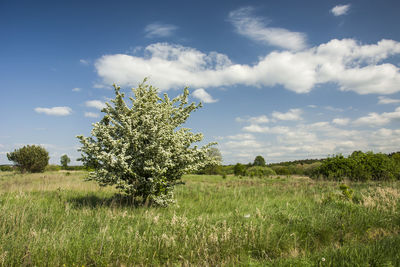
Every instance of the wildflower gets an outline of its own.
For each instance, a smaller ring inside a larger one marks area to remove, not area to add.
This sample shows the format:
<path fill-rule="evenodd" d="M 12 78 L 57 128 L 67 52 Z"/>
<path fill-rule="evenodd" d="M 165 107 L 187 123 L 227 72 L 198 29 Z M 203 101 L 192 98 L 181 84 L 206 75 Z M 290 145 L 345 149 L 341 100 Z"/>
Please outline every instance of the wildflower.
<path fill-rule="evenodd" d="M 326 259 L 323 257 L 321 259 L 322 262 L 325 262 Z"/>

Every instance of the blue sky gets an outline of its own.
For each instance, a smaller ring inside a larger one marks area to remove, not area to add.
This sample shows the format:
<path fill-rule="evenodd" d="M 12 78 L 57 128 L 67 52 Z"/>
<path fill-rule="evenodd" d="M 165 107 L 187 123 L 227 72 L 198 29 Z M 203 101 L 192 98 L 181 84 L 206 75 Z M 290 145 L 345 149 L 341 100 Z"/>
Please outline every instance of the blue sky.
<path fill-rule="evenodd" d="M 309 158 L 319 158 L 338 153 L 348 154 L 355 150 L 382 152 L 398 151 L 400 142 L 400 32 L 399 1 L 316 1 L 0 1 L 0 88 L 1 92 L 0 165 L 9 163 L 5 154 L 26 144 L 40 144 L 50 151 L 50 163 L 58 163 L 62 154 L 70 156 L 73 164 L 77 164 L 79 141 L 74 137 L 79 134 L 89 135 L 92 124 L 102 117 L 100 110 L 106 101 L 113 97 L 112 83 L 117 83 L 127 92 L 146 77 L 150 77 L 150 83 L 172 96 L 179 94 L 186 85 L 190 87 L 192 101 L 203 101 L 204 107 L 191 116 L 186 126 L 205 135 L 204 142 L 217 141 L 225 163 L 250 162 L 259 154 L 269 162 Z"/>

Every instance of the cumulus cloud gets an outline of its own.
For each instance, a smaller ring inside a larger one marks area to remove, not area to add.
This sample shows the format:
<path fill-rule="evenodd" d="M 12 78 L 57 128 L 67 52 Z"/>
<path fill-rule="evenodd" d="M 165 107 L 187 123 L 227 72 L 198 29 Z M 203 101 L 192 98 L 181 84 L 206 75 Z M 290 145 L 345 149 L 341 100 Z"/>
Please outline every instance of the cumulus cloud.
<path fill-rule="evenodd" d="M 164 24 L 156 22 L 157 23 L 152 23 L 146 26 L 144 30 L 145 33 L 147 38 L 152 38 L 167 37 L 173 35 L 173 34 L 177 29 L 178 27 L 174 25 L 168 24 Z"/>
<path fill-rule="evenodd" d="M 77 92 L 81 91 L 81 88 L 76 88 L 78 87 L 72 89 L 73 92 Z"/>
<path fill-rule="evenodd" d="M 311 123 L 305 123 L 302 121 L 294 125 L 286 126 L 262 127 L 258 125 L 250 125 L 242 128 L 243 131 L 258 133 L 261 136 L 253 138 L 251 144 L 254 146 L 250 148 L 242 145 L 242 142 L 247 141 L 245 134 L 237 134 L 234 142 L 226 138 L 219 142 L 222 151 L 230 151 L 225 157 L 225 161 L 234 163 L 242 160 L 249 161 L 259 154 L 263 155 L 269 162 L 273 161 L 277 162 L 285 160 L 291 160 L 305 158 L 317 158 L 326 157 L 331 154 L 344 153 L 350 153 L 355 150 L 367 150 L 372 148 L 376 148 L 378 144 L 382 149 L 385 142 L 385 151 L 390 150 L 388 142 L 382 141 L 384 139 L 376 133 L 365 130 L 355 130 L 341 129 L 328 122 L 324 121 Z M 381 131 L 380 134 L 392 135 L 396 134 L 391 131 Z M 241 153 L 244 157 L 239 157 L 237 153 Z M 398 135 L 400 139 L 400 129 Z M 267 142 L 259 140 L 269 140 Z M 262 135 L 267 135 L 267 138 Z"/>
<path fill-rule="evenodd" d="M 111 84 L 115 82 L 123 86 L 135 86 L 145 77 L 150 76 L 153 80 L 154 85 L 164 90 L 188 86 L 200 88 L 241 85 L 263 87 L 282 85 L 287 89 L 299 93 L 308 93 L 317 85 L 327 83 L 336 83 L 341 91 L 353 91 L 359 94 L 369 94 L 374 93 L 383 95 L 395 93 L 400 91 L 400 72 L 398 67 L 392 64 L 381 62 L 392 56 L 400 53 L 400 43 L 392 40 L 384 40 L 372 45 L 363 45 L 352 39 L 335 40 L 335 39 L 310 49 L 298 52 L 284 51 L 275 51 L 267 55 L 252 65 L 232 63 L 226 55 L 215 52 L 203 53 L 193 48 L 165 43 L 158 43 L 147 46 L 142 57 L 123 54 L 105 55 L 98 59 L 95 64 L 98 75 L 102 78 L 104 84 Z"/>
<path fill-rule="evenodd" d="M 400 120 L 400 107 L 397 107 L 394 112 L 385 112 L 380 114 L 375 112 L 370 113 L 366 116 L 362 117 L 359 118 L 354 121 L 354 125 L 359 126 L 368 126 L 373 127 L 385 125 L 395 120 Z"/>
<path fill-rule="evenodd" d="M 99 100 L 89 100 L 91 101 L 86 101 L 85 104 L 86 107 L 90 107 L 95 108 L 99 110 L 100 110 L 106 107 L 105 103 Z"/>
<path fill-rule="evenodd" d="M 334 7 L 331 9 L 331 13 L 335 16 L 339 16 L 347 14 L 350 8 L 350 4 L 346 4 L 348 5 L 338 5 Z"/>
<path fill-rule="evenodd" d="M 238 122 L 248 122 L 257 124 L 268 123 L 270 121 L 268 117 L 265 115 L 259 115 L 261 116 L 251 117 L 247 117 L 243 118 L 241 117 L 237 117 L 235 120 Z"/>
<path fill-rule="evenodd" d="M 280 120 L 290 121 L 301 120 L 302 118 L 301 119 L 302 110 L 300 109 L 290 109 L 288 112 L 284 113 L 279 112 L 275 111 L 272 113 L 272 117 L 275 119 Z"/>
<path fill-rule="evenodd" d="M 85 112 L 84 115 L 85 117 L 94 118 L 98 118 L 100 115 L 98 113 L 90 112 Z"/>
<path fill-rule="evenodd" d="M 268 127 L 264 127 L 256 124 L 252 124 L 248 126 L 245 126 L 243 129 L 243 130 L 248 132 L 257 133 L 265 133 L 269 132 L 270 128 Z"/>
<path fill-rule="evenodd" d="M 379 96 L 378 99 L 379 99 L 378 104 L 395 104 L 400 103 L 400 99 L 394 99 L 383 96 Z"/>
<path fill-rule="evenodd" d="M 302 33 L 296 32 L 292 32 L 286 29 L 281 28 L 269 27 L 267 25 L 262 18 L 253 15 L 253 11 L 254 11 L 252 7 L 245 7 L 233 11 L 229 13 L 229 20 L 234 26 L 239 34 L 256 41 L 262 42 L 269 45 L 280 47 L 285 49 L 294 50 L 300 50 L 306 47 L 306 35 Z"/>
<path fill-rule="evenodd" d="M 349 118 L 336 118 L 334 119 L 333 119 L 332 123 L 333 123 L 337 125 L 344 126 L 349 124 L 350 120 Z"/>
<path fill-rule="evenodd" d="M 351 153 L 355 150 L 370 151 L 387 153 L 395 151 L 400 141 L 400 129 L 394 128 L 394 123 L 400 121 L 400 106 L 392 111 L 379 113 L 373 112 L 354 120 L 344 117 L 335 118 L 331 121 L 326 121 L 308 122 L 306 118 L 292 122 L 283 126 L 271 116 L 272 125 L 267 126 L 260 124 L 250 122 L 249 117 L 241 117 L 235 119 L 239 123 L 248 122 L 249 124 L 242 128 L 242 131 L 234 135 L 230 135 L 220 138 L 219 145 L 223 154 L 225 163 L 247 162 L 252 161 L 256 155 L 263 155 L 268 162 L 275 162 L 308 158 L 322 158 L 334 154 L 342 153 L 346 155 Z M 364 127 L 366 126 L 377 127 L 377 128 Z"/>
<path fill-rule="evenodd" d="M 251 134 L 239 134 L 235 135 L 228 136 L 225 138 L 232 140 L 247 140 L 251 139 L 249 140 L 255 139 L 255 136 Z"/>
<path fill-rule="evenodd" d="M 192 95 L 196 98 L 203 102 L 204 103 L 214 103 L 218 101 L 218 99 L 214 99 L 207 91 L 202 88 L 200 88 L 193 91 Z"/>
<path fill-rule="evenodd" d="M 58 107 L 46 108 L 38 107 L 34 109 L 35 112 L 44 114 L 48 115 L 57 116 L 66 116 L 71 114 L 72 113 L 72 109 L 70 107 L 64 106 L 60 106 L 62 107 Z"/>

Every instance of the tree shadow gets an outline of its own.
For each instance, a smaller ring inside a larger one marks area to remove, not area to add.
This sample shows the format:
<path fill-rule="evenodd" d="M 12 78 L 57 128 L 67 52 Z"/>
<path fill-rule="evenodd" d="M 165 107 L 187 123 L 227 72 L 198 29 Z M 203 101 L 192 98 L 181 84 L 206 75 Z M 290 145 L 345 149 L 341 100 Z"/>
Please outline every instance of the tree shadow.
<path fill-rule="evenodd" d="M 126 196 L 127 195 L 118 194 L 108 197 L 100 197 L 94 194 L 88 194 L 88 195 L 69 198 L 67 201 L 72 204 L 73 207 L 78 209 L 83 208 L 111 207 L 115 208 L 128 207 L 135 208 L 149 206 L 140 202 L 139 202 L 132 197 Z"/>

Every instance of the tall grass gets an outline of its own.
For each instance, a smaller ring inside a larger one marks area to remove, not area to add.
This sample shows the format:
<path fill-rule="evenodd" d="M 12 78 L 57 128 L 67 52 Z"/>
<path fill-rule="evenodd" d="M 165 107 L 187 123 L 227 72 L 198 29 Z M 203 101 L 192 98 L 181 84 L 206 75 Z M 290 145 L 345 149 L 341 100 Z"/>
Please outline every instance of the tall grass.
<path fill-rule="evenodd" d="M 90 182 L 82 182 L 85 172 L 56 172 L 40 174 L 19 174 L 4 172 L 0 174 L 0 265 L 5 266 L 35 265 L 40 266 L 84 266 L 176 265 L 220 265 L 323 266 L 327 265 L 340 266 L 389 265 L 400 266 L 400 200 L 400 182 L 384 183 L 349 183 L 355 194 L 351 200 L 345 198 L 339 188 L 339 183 L 334 182 L 314 181 L 304 177 L 245 178 L 189 175 L 184 177 L 185 184 L 176 188 L 177 204 L 167 208 L 135 207 L 127 199 L 115 195 L 116 191 L 111 188 L 101 188 Z"/>

